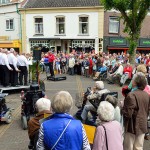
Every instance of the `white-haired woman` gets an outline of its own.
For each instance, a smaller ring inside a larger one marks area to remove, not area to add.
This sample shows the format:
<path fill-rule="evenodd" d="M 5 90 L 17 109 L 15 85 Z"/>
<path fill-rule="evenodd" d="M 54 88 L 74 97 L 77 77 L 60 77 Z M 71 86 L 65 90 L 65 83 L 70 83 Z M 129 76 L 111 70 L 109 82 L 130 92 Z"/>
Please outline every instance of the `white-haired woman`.
<path fill-rule="evenodd" d="M 111 103 L 110 103 L 106 101 L 102 101 L 99 106 L 97 111 L 99 119 L 102 121 L 100 125 L 97 127 L 95 137 L 94 139 L 93 150 L 123 150 L 122 137 L 122 129 L 120 123 L 117 121 L 113 121 L 114 119 L 114 108 Z"/>
<path fill-rule="evenodd" d="M 36 109 L 37 109 L 37 113 L 35 117 L 29 120 L 28 125 L 28 132 L 29 138 L 31 142 L 30 145 L 34 145 L 33 144 L 35 137 L 35 136 L 38 131 L 40 127 L 40 125 L 39 120 L 44 118 L 44 114 L 46 114 L 50 116 L 51 114 L 52 116 L 51 109 L 51 101 L 49 99 L 45 98 L 41 98 L 39 99 L 38 99 L 35 105 Z"/>
<path fill-rule="evenodd" d="M 94 100 L 92 99 L 99 101 L 100 101 L 102 94 L 110 92 L 109 90 L 104 88 L 104 84 L 103 81 L 97 81 L 96 80 L 95 85 L 91 91 L 91 93 L 87 96 L 87 100 Z M 81 117 L 84 123 L 86 121 L 88 114 L 89 111 L 95 111 L 96 113 L 96 108 L 91 104 L 86 104 L 83 109 L 81 116 Z"/>
<path fill-rule="evenodd" d="M 84 129 L 80 121 L 79 120 L 75 120 L 72 116 L 68 114 L 73 104 L 73 100 L 69 92 L 65 91 L 61 91 L 57 93 L 56 93 L 53 98 L 52 101 L 52 109 L 54 113 L 50 118 L 50 119 L 46 121 L 41 125 L 38 142 L 37 145 L 37 150 L 43 150 L 47 149 L 56 150 L 90 150 L 90 146 Z"/>

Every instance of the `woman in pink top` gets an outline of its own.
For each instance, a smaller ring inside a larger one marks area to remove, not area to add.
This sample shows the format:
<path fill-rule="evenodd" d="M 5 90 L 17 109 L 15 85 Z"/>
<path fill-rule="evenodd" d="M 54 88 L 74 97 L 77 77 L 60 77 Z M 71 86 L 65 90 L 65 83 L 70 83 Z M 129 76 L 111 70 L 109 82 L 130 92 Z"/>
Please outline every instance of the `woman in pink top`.
<path fill-rule="evenodd" d="M 113 121 L 114 119 L 114 107 L 109 102 L 105 101 L 104 101 L 102 102 L 101 102 L 98 108 L 97 112 L 100 119 L 102 121 L 100 125 L 97 127 L 95 137 L 94 139 L 93 150 L 123 150 L 122 135 L 122 129 L 120 123 L 117 121 Z M 106 133 L 105 131 L 106 129 Z"/>

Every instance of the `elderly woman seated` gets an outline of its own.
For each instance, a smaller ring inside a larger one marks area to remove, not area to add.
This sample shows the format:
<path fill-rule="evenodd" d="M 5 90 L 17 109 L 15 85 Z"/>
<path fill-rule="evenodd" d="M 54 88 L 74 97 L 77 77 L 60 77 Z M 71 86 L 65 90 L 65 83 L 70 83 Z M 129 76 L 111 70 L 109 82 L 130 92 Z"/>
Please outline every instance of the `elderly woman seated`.
<path fill-rule="evenodd" d="M 111 103 L 110 103 L 106 101 L 102 101 L 99 106 L 97 111 L 99 119 L 101 120 L 101 124 L 97 127 L 94 140 L 93 149 L 94 150 L 109 150 L 107 149 L 116 150 L 123 150 L 122 135 L 122 129 L 120 123 L 118 121 L 114 121 L 114 112 L 115 112 L 114 108 Z"/>
<path fill-rule="evenodd" d="M 124 67 L 123 74 L 121 77 L 120 82 L 120 86 L 124 85 L 127 80 L 127 79 L 131 79 L 132 77 L 132 65 L 131 67 L 130 63 L 126 63 L 128 64 Z"/>
<path fill-rule="evenodd" d="M 73 100 L 71 95 L 66 91 L 61 91 L 57 93 L 56 93 L 52 99 L 52 109 L 54 113 L 50 118 L 49 120 L 43 122 L 40 129 L 38 142 L 37 143 L 37 150 L 51 149 L 56 150 L 90 150 L 90 146 L 88 141 L 87 138 L 84 128 L 79 120 L 75 120 L 72 116 L 68 114 L 70 110 L 73 105 Z"/>
<path fill-rule="evenodd" d="M 35 105 L 36 109 L 37 109 L 37 113 L 35 117 L 29 120 L 28 125 L 28 133 L 30 141 L 31 141 L 29 146 L 33 146 L 34 144 L 35 136 L 36 136 L 38 131 L 40 127 L 40 125 L 39 120 L 44 118 L 44 115 L 48 116 L 52 115 L 51 110 L 51 101 L 49 99 L 43 98 L 39 98 L 41 99 L 38 99 Z"/>
<path fill-rule="evenodd" d="M 94 100 L 92 99 L 96 100 L 95 99 L 100 102 L 102 94 L 110 92 L 110 91 L 104 88 L 104 84 L 103 81 L 97 81 L 96 80 L 95 85 L 92 90 L 90 94 L 87 96 L 87 100 Z M 84 124 L 87 118 L 89 110 L 90 111 L 95 111 L 96 113 L 96 108 L 91 104 L 86 104 L 83 109 L 81 116 L 83 122 Z"/>

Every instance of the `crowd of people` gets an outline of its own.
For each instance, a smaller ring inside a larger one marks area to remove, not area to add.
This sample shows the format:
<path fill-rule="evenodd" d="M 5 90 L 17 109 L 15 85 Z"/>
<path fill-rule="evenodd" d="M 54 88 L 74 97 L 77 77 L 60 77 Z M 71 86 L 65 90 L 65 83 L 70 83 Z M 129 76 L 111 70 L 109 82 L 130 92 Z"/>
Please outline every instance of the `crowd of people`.
<path fill-rule="evenodd" d="M 135 64 L 130 65 L 129 60 L 129 54 L 121 53 L 113 53 L 113 54 L 101 52 L 102 53 L 95 54 L 93 51 L 92 53 L 76 52 L 73 51 L 72 53 L 68 54 L 61 52 L 58 53 L 49 51 L 45 53 L 43 52 L 42 51 L 41 56 L 40 65 L 42 69 L 42 71 L 44 71 L 52 76 L 56 74 L 64 74 L 68 73 L 70 75 L 75 75 L 73 74 L 82 75 L 86 77 L 91 77 L 94 79 L 98 79 L 98 77 L 102 74 L 107 72 L 107 79 L 109 84 L 113 84 L 115 80 L 119 81 L 120 86 L 124 85 L 127 80 L 132 78 L 136 71 L 138 65 L 140 64 L 144 64 L 147 68 L 146 72 L 147 72 L 148 83 L 150 83 L 150 57 L 149 55 L 141 54 L 140 53 L 136 55 Z M 4 86 L 5 87 L 11 86 L 28 85 L 28 78 L 29 66 L 32 65 L 34 57 L 32 53 L 26 53 L 28 54 L 23 53 L 19 54 L 12 48 L 8 50 L 9 49 L 2 49 L 1 47 L 0 52 L 0 69 L 3 70 L 1 75 L 0 73 L 0 84 Z"/>
<path fill-rule="evenodd" d="M 13 87 L 23 85 L 25 86 L 28 85 L 28 79 L 27 81 L 28 73 L 28 68 L 29 64 L 27 58 L 24 53 L 20 54 L 20 55 L 12 48 L 9 50 L 0 48 L 0 71 L 1 69 L 0 78 L 0 84 L 5 87 L 9 87 L 11 86 Z"/>
<path fill-rule="evenodd" d="M 91 77 L 94 79 L 98 79 L 99 76 L 104 73 L 107 73 L 107 76 L 108 84 L 114 84 L 114 81 L 118 81 L 120 86 L 124 85 L 129 78 L 130 81 L 135 73 L 136 73 L 137 67 L 140 63 L 141 64 L 145 65 L 147 67 L 146 74 L 147 72 L 148 83 L 150 83 L 150 56 L 148 55 L 142 54 L 138 54 L 136 55 L 135 64 L 130 65 L 129 60 L 129 54 L 121 53 L 116 54 L 116 53 L 111 54 L 107 53 L 101 53 L 97 54 L 93 53 L 87 53 L 79 52 L 81 53 L 74 52 L 67 54 L 61 52 L 57 53 L 46 52 L 48 53 L 42 53 L 41 65 L 43 69 L 43 71 L 46 71 L 46 73 L 50 73 L 51 76 L 54 76 L 54 74 L 64 74 L 68 73 L 70 75 L 75 75 L 73 74 L 82 75 L 86 77 Z"/>
<path fill-rule="evenodd" d="M 113 84 L 118 79 L 120 86 L 124 85 L 127 79 L 130 79 L 130 84 L 123 92 L 125 99 L 121 104 L 116 97 L 108 95 L 104 101 L 99 103 L 97 109 L 91 104 L 87 103 L 83 108 L 81 115 L 81 119 L 79 120 L 74 119 L 69 113 L 73 105 L 73 99 L 69 92 L 65 91 L 61 91 L 55 94 L 53 98 L 50 100 L 46 98 L 41 98 L 35 103 L 38 114 L 28 122 L 28 128 L 29 138 L 32 144 L 34 143 L 34 139 L 36 138 L 36 150 L 53 149 L 59 149 L 76 150 L 80 149 L 87 150 L 93 149 L 94 150 L 117 150 L 115 149 L 124 150 L 143 149 L 144 137 L 147 133 L 147 120 L 150 108 L 150 87 L 148 86 L 150 83 L 150 56 L 143 54 L 136 54 L 135 64 L 130 65 L 129 60 L 129 54 L 121 53 L 116 54 L 102 53 L 97 54 L 93 53 L 88 53 L 88 54 L 81 52 L 80 53 L 74 52 L 67 54 L 61 52 L 57 53 L 49 51 L 46 53 L 42 53 L 40 63 L 40 65 L 44 71 L 52 76 L 56 74 L 66 74 L 73 75 L 75 74 L 87 77 L 94 77 L 98 74 L 106 73 L 108 82 L 109 84 Z M 23 85 L 28 85 L 28 75 L 29 65 L 32 65 L 33 59 L 32 53 L 28 54 L 23 53 L 19 54 L 12 48 L 9 50 L 0 48 L 0 84 L 6 87 L 12 86 L 13 87 Z M 92 148 L 90 145 L 83 125 L 88 118 L 88 112 L 93 111 L 97 116 L 95 124 L 97 127 Z M 104 87 L 104 81 L 96 81 L 94 86 L 87 97 L 87 100 L 97 99 L 99 101 L 101 98 L 103 93 L 111 92 Z M 46 120 L 42 121 L 45 113 L 49 116 Z"/>
<path fill-rule="evenodd" d="M 29 122 L 29 126 L 28 131 L 30 140 L 33 140 L 33 138 L 36 134 L 36 150 L 53 149 L 53 150 L 58 149 L 78 150 L 80 149 L 87 150 L 109 150 L 107 149 L 116 150 L 116 149 L 123 150 L 131 150 L 138 149 L 142 150 L 144 142 L 144 137 L 148 132 L 147 121 L 150 109 L 150 95 L 147 80 L 144 65 L 142 65 L 133 76 L 132 80 L 127 89 L 122 91 L 124 96 L 125 96 L 124 101 L 120 102 L 115 96 L 108 95 L 105 100 L 101 101 L 100 102 L 97 109 L 87 103 L 84 107 L 81 116 L 81 121 L 73 118 L 69 113 L 73 105 L 73 99 L 69 92 L 65 91 L 61 91 L 56 93 L 51 100 L 43 98 L 39 99 L 36 103 L 38 113 L 35 118 L 32 118 Z M 96 130 L 94 138 L 93 145 L 90 145 L 87 135 L 83 125 L 88 116 L 88 112 L 92 110 L 97 113 Z M 109 93 L 109 90 L 104 88 L 104 84 L 103 81 L 96 81 L 94 86 L 91 91 L 87 96 L 88 101 L 93 99 L 100 100 L 104 93 Z M 48 113 L 49 117 L 41 121 L 44 113 Z"/>

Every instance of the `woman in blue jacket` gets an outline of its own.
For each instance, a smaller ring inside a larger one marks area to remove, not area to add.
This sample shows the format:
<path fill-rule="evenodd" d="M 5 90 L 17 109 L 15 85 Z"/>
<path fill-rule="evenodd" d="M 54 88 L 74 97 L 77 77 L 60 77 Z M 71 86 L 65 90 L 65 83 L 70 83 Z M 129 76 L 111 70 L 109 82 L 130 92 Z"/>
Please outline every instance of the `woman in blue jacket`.
<path fill-rule="evenodd" d="M 61 91 L 57 93 L 56 93 L 53 98 L 51 104 L 52 109 L 54 113 L 50 118 L 50 119 L 44 122 L 41 126 L 39 134 L 39 138 L 37 144 L 37 150 L 90 150 L 90 146 L 85 132 L 84 128 L 79 120 L 75 120 L 72 116 L 68 114 L 73 104 L 73 100 L 70 94 L 66 91 Z"/>

